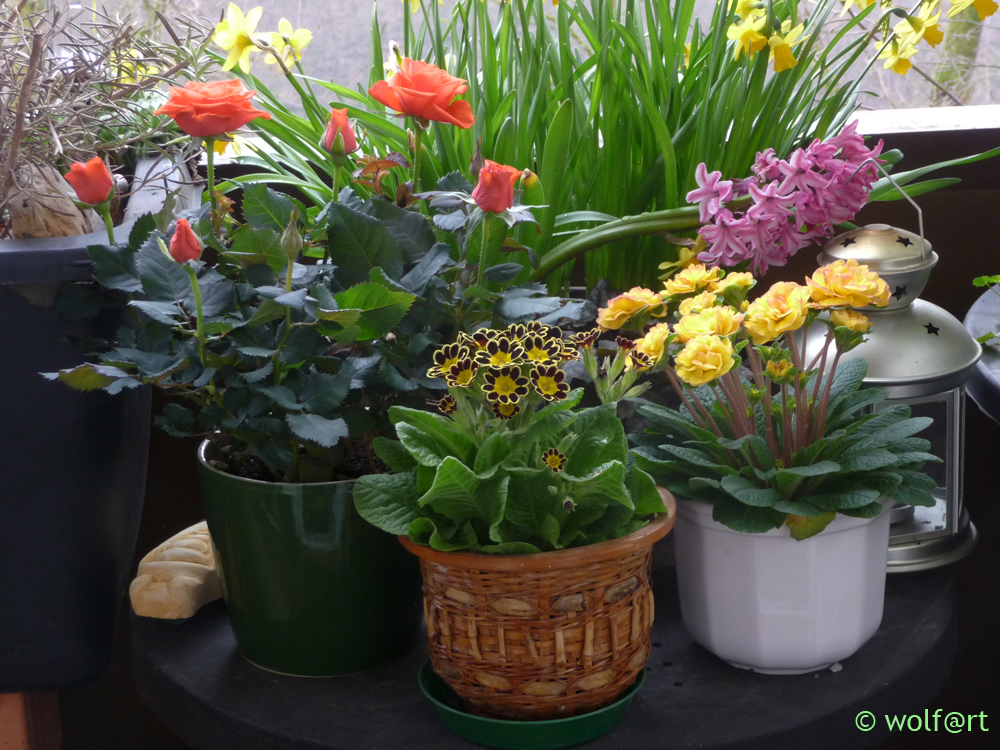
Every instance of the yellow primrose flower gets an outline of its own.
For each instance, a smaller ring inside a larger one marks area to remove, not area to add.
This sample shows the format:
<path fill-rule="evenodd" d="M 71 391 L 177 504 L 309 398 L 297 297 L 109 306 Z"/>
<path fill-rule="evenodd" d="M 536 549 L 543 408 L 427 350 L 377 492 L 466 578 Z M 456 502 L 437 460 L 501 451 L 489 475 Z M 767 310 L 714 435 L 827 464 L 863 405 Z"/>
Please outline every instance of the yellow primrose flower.
<path fill-rule="evenodd" d="M 807 285 L 812 297 L 813 306 L 818 308 L 841 307 L 864 307 L 868 305 L 883 307 L 887 305 L 890 296 L 888 285 L 874 272 L 869 272 L 867 265 L 859 265 L 856 259 L 840 260 L 816 270 L 811 278 L 807 279 Z"/>
<path fill-rule="evenodd" d="M 699 335 L 709 333 L 721 336 L 729 336 L 737 333 L 744 316 L 729 306 L 703 308 L 699 313 L 692 313 L 684 316 L 675 327 L 675 332 L 681 342 L 686 343 Z"/>
<path fill-rule="evenodd" d="M 884 49 L 879 56 L 879 59 L 885 59 L 884 69 L 890 69 L 896 74 L 904 75 L 912 68 L 912 64 L 909 60 L 916 52 L 916 48 L 901 41 L 897 38 L 893 38 L 889 46 Z"/>
<path fill-rule="evenodd" d="M 767 39 L 759 32 L 764 28 L 766 21 L 766 16 L 756 18 L 752 17 L 732 24 L 727 33 L 727 38 L 736 42 L 734 53 L 734 59 L 738 60 L 743 52 L 749 57 L 767 45 Z"/>
<path fill-rule="evenodd" d="M 599 310 L 597 321 L 598 326 L 604 330 L 617 330 L 627 323 L 632 317 L 644 311 L 649 310 L 652 317 L 661 318 L 666 314 L 666 307 L 662 297 L 648 289 L 636 287 L 610 300 L 607 307 Z"/>
<path fill-rule="evenodd" d="M 659 362 L 664 355 L 666 342 L 671 333 L 670 326 L 666 323 L 661 323 L 654 326 L 647 332 L 643 338 L 637 341 L 634 350 L 649 357 L 653 365 Z M 627 367 L 631 367 L 632 361 L 631 359 L 627 362 Z"/>
<path fill-rule="evenodd" d="M 698 263 L 687 267 L 665 282 L 664 287 L 666 293 L 670 295 L 677 295 L 698 292 L 716 282 L 722 275 L 722 271 L 718 266 L 707 269 L 704 264 Z"/>
<path fill-rule="evenodd" d="M 218 25 L 212 39 L 221 48 L 229 52 L 222 69 L 227 72 L 237 66 L 245 73 L 250 73 L 250 55 L 257 47 L 253 37 L 262 14 L 262 7 L 253 8 L 245 16 L 240 8 L 231 2 L 224 18 Z"/>
<path fill-rule="evenodd" d="M 994 15 L 998 9 L 998 4 L 992 0 L 953 0 L 951 7 L 946 15 L 950 18 L 953 18 L 970 6 L 974 7 L 977 13 L 979 20 L 984 20 L 988 17 Z"/>
<path fill-rule="evenodd" d="M 291 23 L 283 17 L 279 23 L 279 32 L 271 32 L 271 45 L 278 53 L 287 68 L 303 58 L 301 53 L 312 40 L 313 36 L 310 30 L 304 29 L 293 30 Z M 278 62 L 273 54 L 268 53 L 265 58 L 265 64 L 274 64 Z"/>
<path fill-rule="evenodd" d="M 863 314 L 856 310 L 848 308 L 849 309 L 836 309 L 830 312 L 830 321 L 837 327 L 845 327 L 857 333 L 866 333 L 871 329 L 872 325 L 868 318 Z"/>
<path fill-rule="evenodd" d="M 678 313 L 682 316 L 699 312 L 705 309 L 713 307 L 718 297 L 712 292 L 706 290 L 695 296 L 682 301 L 679 306 Z"/>
<path fill-rule="evenodd" d="M 792 52 L 792 46 L 797 45 L 804 41 L 808 37 L 800 37 L 804 29 L 803 23 L 789 30 L 785 28 L 791 22 L 785 22 L 780 33 L 776 32 L 767 40 L 770 48 L 770 58 L 773 62 L 775 74 L 796 66 L 797 61 Z"/>
<path fill-rule="evenodd" d="M 841 0 L 844 2 L 844 6 L 842 10 L 841 16 L 845 15 L 852 6 L 856 6 L 858 11 L 862 11 L 864 10 L 877 1 L 875 0 Z"/>
<path fill-rule="evenodd" d="M 780 380 L 786 378 L 793 367 L 792 363 L 789 360 L 783 359 L 779 361 L 772 360 L 768 362 L 765 368 L 766 373 L 773 379 Z"/>
<path fill-rule="evenodd" d="M 726 374 L 734 366 L 733 345 L 729 339 L 708 334 L 703 334 L 691 340 L 675 358 L 675 366 L 678 376 L 686 383 L 693 386 L 704 385 Z"/>
<path fill-rule="evenodd" d="M 752 274 L 748 272 L 735 272 L 729 274 L 723 278 L 710 284 L 708 288 L 710 292 L 717 293 L 723 292 L 730 287 L 735 286 L 743 290 L 748 290 L 754 286 L 756 282 Z"/>
<path fill-rule="evenodd" d="M 745 314 L 744 327 L 750 334 L 755 345 L 765 344 L 776 339 L 782 334 L 796 330 L 803 325 L 809 312 L 810 292 L 808 288 L 792 282 L 778 282 L 771 287 L 766 294 L 750 304 Z"/>

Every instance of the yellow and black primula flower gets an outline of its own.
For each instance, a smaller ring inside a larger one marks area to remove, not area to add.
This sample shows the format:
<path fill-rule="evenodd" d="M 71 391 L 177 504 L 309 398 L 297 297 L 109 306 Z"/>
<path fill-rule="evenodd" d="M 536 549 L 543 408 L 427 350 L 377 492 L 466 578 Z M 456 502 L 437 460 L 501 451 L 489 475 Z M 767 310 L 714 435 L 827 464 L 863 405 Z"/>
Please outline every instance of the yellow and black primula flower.
<path fill-rule="evenodd" d="M 580 352 L 576 346 L 569 342 L 561 340 L 553 340 L 560 345 L 560 351 L 559 360 L 564 362 L 567 361 L 580 360 Z"/>
<path fill-rule="evenodd" d="M 470 357 L 470 351 L 468 347 L 460 343 L 453 343 L 445 346 L 434 352 L 433 356 L 434 366 L 428 370 L 427 376 L 437 378 L 442 377 L 457 363 L 461 360 Z"/>
<path fill-rule="evenodd" d="M 577 347 L 586 348 L 592 348 L 599 338 L 601 333 L 600 328 L 594 328 L 589 331 L 576 333 L 572 334 L 570 338 L 570 343 Z"/>
<path fill-rule="evenodd" d="M 525 322 L 524 327 L 528 335 L 537 335 L 548 338 L 549 326 L 536 320 Z"/>
<path fill-rule="evenodd" d="M 505 404 L 498 401 L 492 403 L 492 410 L 495 417 L 504 420 L 512 420 L 520 411 L 520 406 L 516 403 L 511 403 Z"/>
<path fill-rule="evenodd" d="M 561 328 L 557 326 L 549 326 L 547 331 L 545 334 L 546 337 L 552 339 L 559 339 L 561 340 L 563 336 L 563 332 Z"/>
<path fill-rule="evenodd" d="M 629 351 L 629 358 L 632 365 L 640 371 L 645 371 L 650 369 L 656 364 L 652 357 L 640 351 L 634 349 Z"/>
<path fill-rule="evenodd" d="M 530 375 L 532 384 L 536 392 L 548 401 L 562 401 L 567 397 L 570 389 L 565 380 L 567 375 L 556 365 L 536 365 L 532 370 Z"/>
<path fill-rule="evenodd" d="M 454 397 L 449 394 L 436 401 L 432 401 L 428 402 L 428 405 L 436 409 L 440 414 L 447 415 L 454 413 L 457 409 L 457 403 Z"/>
<path fill-rule="evenodd" d="M 528 379 L 522 376 L 518 367 L 514 366 L 487 369 L 483 389 L 489 401 L 507 405 L 516 403 L 528 393 Z"/>
<path fill-rule="evenodd" d="M 554 339 L 545 339 L 541 335 L 535 334 L 527 337 L 522 343 L 525 359 L 532 362 L 545 363 L 560 361 L 562 349 L 560 342 Z"/>
<path fill-rule="evenodd" d="M 479 329 L 471 334 L 468 334 L 463 332 L 459 334 L 459 343 L 464 346 L 468 347 L 470 351 L 474 352 L 485 348 L 490 340 L 495 338 L 495 332 L 489 329 Z"/>
<path fill-rule="evenodd" d="M 492 367 L 501 367 L 516 363 L 523 359 L 524 353 L 522 346 L 505 337 L 501 337 L 489 340 L 486 346 L 475 353 L 475 360 L 482 365 Z"/>
<path fill-rule="evenodd" d="M 444 376 L 448 385 L 452 387 L 465 388 L 469 387 L 477 376 L 479 366 L 476 361 L 470 358 L 464 358 L 453 365 Z"/>
<path fill-rule="evenodd" d="M 616 338 L 616 343 L 622 351 L 628 352 L 635 348 L 636 344 L 635 340 L 620 336 Z"/>
<path fill-rule="evenodd" d="M 567 461 L 567 457 L 555 448 L 551 448 L 542 453 L 542 461 L 548 468 L 557 473 L 562 471 Z"/>
<path fill-rule="evenodd" d="M 503 335 L 515 343 L 523 341 L 529 334 L 525 325 L 521 324 L 511 324 L 506 330 Z"/>

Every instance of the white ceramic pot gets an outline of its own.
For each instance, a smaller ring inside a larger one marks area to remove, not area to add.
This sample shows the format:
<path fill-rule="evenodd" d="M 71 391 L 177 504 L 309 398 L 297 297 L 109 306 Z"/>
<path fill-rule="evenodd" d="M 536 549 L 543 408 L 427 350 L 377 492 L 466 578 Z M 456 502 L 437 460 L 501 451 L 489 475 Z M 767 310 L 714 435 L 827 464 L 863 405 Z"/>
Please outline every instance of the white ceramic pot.
<path fill-rule="evenodd" d="M 762 534 L 740 533 L 712 520 L 712 506 L 704 502 L 679 501 L 675 535 L 676 557 L 682 619 L 689 634 L 698 643 L 735 666 L 769 674 L 797 674 L 823 669 L 854 654 L 879 628 L 883 611 L 891 501 L 883 501 L 883 512 L 875 519 L 858 519 L 838 515 L 822 533 L 800 542 L 793 539 L 787 526 Z"/>

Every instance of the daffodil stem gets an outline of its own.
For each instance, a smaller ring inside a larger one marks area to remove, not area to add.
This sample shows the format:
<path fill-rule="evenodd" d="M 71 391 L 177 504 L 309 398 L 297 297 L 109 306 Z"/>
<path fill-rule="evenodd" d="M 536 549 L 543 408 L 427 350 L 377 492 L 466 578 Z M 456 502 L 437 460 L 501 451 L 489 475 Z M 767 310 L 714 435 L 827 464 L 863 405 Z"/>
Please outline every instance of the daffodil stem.
<path fill-rule="evenodd" d="M 413 193 L 419 192 L 419 180 L 423 130 L 418 123 L 415 122 L 414 144 L 413 177 Z"/>
<path fill-rule="evenodd" d="M 215 179 L 214 168 L 215 138 L 207 138 L 205 142 L 206 146 L 207 176 L 207 187 L 213 214 L 217 211 L 217 206 L 215 194 Z"/>
<path fill-rule="evenodd" d="M 204 330 L 203 305 L 202 296 L 196 272 L 189 264 L 184 264 L 184 268 L 189 275 L 196 308 L 196 337 L 198 341 L 199 349 L 199 356 L 203 368 L 207 368 L 206 344 Z"/>

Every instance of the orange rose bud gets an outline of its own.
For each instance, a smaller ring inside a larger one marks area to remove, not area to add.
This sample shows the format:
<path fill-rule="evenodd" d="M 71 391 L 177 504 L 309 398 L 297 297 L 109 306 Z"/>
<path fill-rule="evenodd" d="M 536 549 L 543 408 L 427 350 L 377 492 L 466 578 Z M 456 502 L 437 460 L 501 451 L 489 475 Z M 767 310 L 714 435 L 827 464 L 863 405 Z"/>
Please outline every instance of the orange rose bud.
<path fill-rule="evenodd" d="M 157 115 L 167 115 L 175 121 L 182 131 L 193 137 L 212 138 L 237 130 L 256 118 L 271 119 L 270 113 L 254 108 L 250 102 L 257 92 L 245 90 L 240 80 L 233 80 L 202 83 L 190 81 L 182 88 L 170 87 L 168 101 L 156 111 Z"/>
<path fill-rule="evenodd" d="M 333 108 L 331 112 L 323 144 L 327 151 L 332 151 L 338 134 L 343 135 L 344 154 L 349 154 L 357 150 L 358 146 L 355 134 L 348 120 L 348 110 Z"/>
<path fill-rule="evenodd" d="M 514 185 L 521 176 L 522 171 L 512 167 L 499 164 L 487 159 L 479 173 L 478 183 L 472 194 L 473 199 L 479 208 L 486 212 L 500 213 L 512 207 L 514 196 Z"/>
<path fill-rule="evenodd" d="M 74 189 L 80 202 L 92 205 L 97 205 L 105 202 L 110 196 L 113 189 L 113 180 L 109 170 L 101 158 L 96 156 L 84 164 L 80 162 L 72 164 L 65 178 Z"/>
<path fill-rule="evenodd" d="M 378 81 L 368 90 L 370 96 L 399 113 L 428 121 L 434 121 L 451 124 L 464 129 L 472 127 L 475 120 L 469 101 L 455 99 L 468 90 L 468 81 L 453 76 L 432 64 L 403 57 L 400 66 L 400 70 L 387 81 Z"/>
<path fill-rule="evenodd" d="M 200 259 L 202 252 L 202 246 L 197 236 L 191 228 L 187 219 L 178 219 L 173 237 L 170 242 L 169 251 L 172 258 L 178 263 L 182 264 L 188 261 Z"/>

